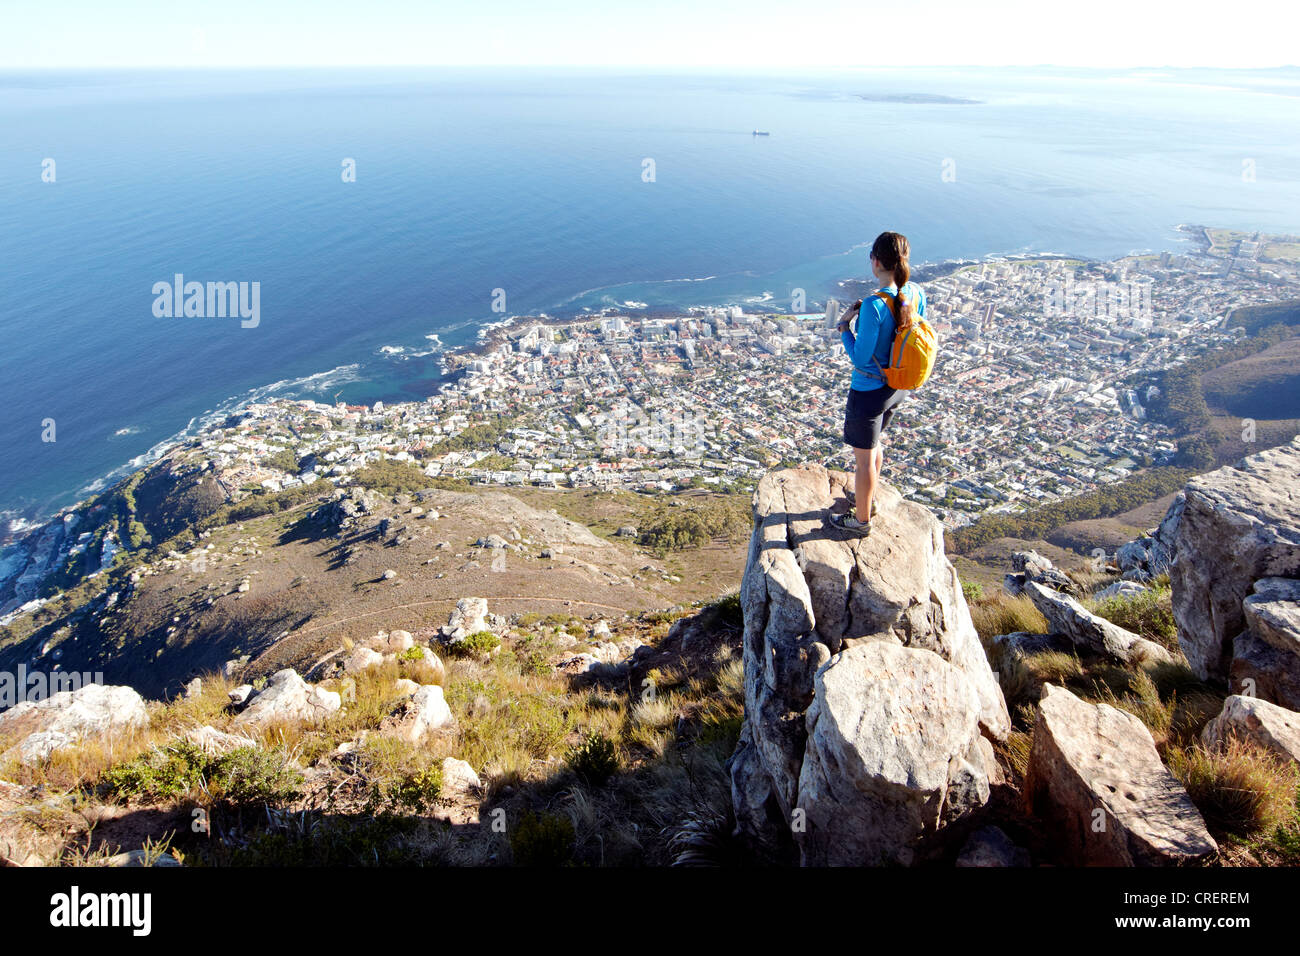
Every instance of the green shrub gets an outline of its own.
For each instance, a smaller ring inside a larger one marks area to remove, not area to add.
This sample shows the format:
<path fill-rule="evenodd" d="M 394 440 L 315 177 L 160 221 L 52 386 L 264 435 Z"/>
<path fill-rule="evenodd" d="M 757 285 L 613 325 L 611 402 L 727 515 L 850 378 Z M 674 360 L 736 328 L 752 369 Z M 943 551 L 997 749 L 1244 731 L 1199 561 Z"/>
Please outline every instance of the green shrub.
<path fill-rule="evenodd" d="M 387 495 L 415 492 L 429 487 L 429 479 L 418 466 L 408 462 L 389 459 L 384 459 L 370 464 L 354 473 L 354 482 L 360 486 Z"/>
<path fill-rule="evenodd" d="M 1096 604 L 1094 612 L 1117 625 L 1172 650 L 1178 650 L 1177 629 L 1172 610 L 1171 590 L 1162 588 L 1150 590 L 1126 597 L 1114 597 Z"/>
<path fill-rule="evenodd" d="M 383 814 L 374 817 L 355 815 L 328 815 L 314 811 L 303 814 L 286 829 L 261 833 L 232 848 L 215 841 L 202 845 L 205 860 L 215 865 L 292 867 L 383 866 L 413 865 L 425 862 L 425 855 L 411 844 L 420 822 L 414 817 Z"/>
<path fill-rule="evenodd" d="M 478 656 L 491 652 L 501 644 L 499 638 L 490 631 L 484 630 L 470 634 L 461 641 L 451 643 L 447 645 L 447 651 L 456 656 Z"/>
<path fill-rule="evenodd" d="M 706 608 L 714 615 L 713 619 L 722 624 L 739 629 L 743 627 L 743 611 L 740 601 L 739 593 L 731 593 L 720 598 Z"/>
<path fill-rule="evenodd" d="M 566 761 L 571 770 L 590 785 L 600 787 L 619 770 L 619 760 L 616 748 L 613 742 L 602 734 L 593 731 L 578 745 L 570 749 L 566 756 Z"/>
<path fill-rule="evenodd" d="M 301 775 L 284 765 L 279 756 L 252 746 L 239 748 L 218 756 L 208 755 L 197 744 L 184 740 L 177 740 L 163 747 L 153 749 L 127 763 L 111 768 L 101 776 L 100 781 L 111 796 L 121 800 L 135 799 L 145 802 L 161 802 L 180 797 L 202 786 L 213 797 L 235 804 L 278 803 L 291 798 L 301 781 Z"/>
<path fill-rule="evenodd" d="M 384 786 L 375 785 L 372 791 L 369 811 L 374 812 L 381 807 L 420 813 L 432 808 L 440 798 L 443 781 L 440 767 L 431 766 L 403 775 Z"/>
<path fill-rule="evenodd" d="M 962 582 L 962 589 L 963 594 L 968 603 L 982 600 L 983 596 L 983 589 L 982 585 L 972 582 Z"/>
<path fill-rule="evenodd" d="M 556 867 L 571 863 L 575 839 L 575 831 L 572 823 L 567 816 L 556 814 L 537 814 L 525 810 L 510 837 L 511 851 L 515 865 L 529 867 Z"/>
<path fill-rule="evenodd" d="M 109 795 L 120 800 L 136 799 L 147 802 L 158 802 L 181 796 L 191 791 L 203 781 L 209 758 L 199 746 L 188 741 L 179 740 L 167 746 L 151 750 L 126 763 L 111 768 L 102 775 L 99 782 L 107 788 Z"/>
<path fill-rule="evenodd" d="M 328 483 L 313 483 L 296 485 L 278 492 L 273 492 L 263 489 L 257 490 L 236 504 L 230 505 L 224 512 L 218 511 L 205 523 L 209 526 L 247 521 L 266 515 L 280 512 L 320 495 Z"/>
<path fill-rule="evenodd" d="M 236 804 L 257 803 L 277 804 L 292 798 L 302 779 L 301 774 L 285 765 L 279 755 L 251 746 L 236 749 L 211 760 L 206 769 L 209 790 L 214 796 Z"/>
<path fill-rule="evenodd" d="M 416 645 L 408 649 L 398 656 L 398 660 L 403 661 L 417 661 L 426 659 L 424 649 L 420 646 Z"/>

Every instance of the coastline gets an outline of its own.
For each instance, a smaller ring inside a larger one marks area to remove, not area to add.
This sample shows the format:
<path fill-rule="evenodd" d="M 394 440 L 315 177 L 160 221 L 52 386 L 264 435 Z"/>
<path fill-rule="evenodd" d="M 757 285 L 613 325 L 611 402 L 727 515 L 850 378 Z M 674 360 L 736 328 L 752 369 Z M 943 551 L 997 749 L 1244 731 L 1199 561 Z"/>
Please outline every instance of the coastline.
<path fill-rule="evenodd" d="M 166 456 L 172 450 L 203 435 L 215 425 L 255 404 L 271 401 L 300 399 L 302 395 L 274 395 L 274 391 L 303 391 L 309 383 L 316 383 L 316 390 L 365 380 L 353 377 L 364 368 L 361 360 L 330 369 L 257 387 L 218 403 L 214 408 L 191 417 L 183 428 L 78 489 L 75 501 L 41 514 L 23 515 L 15 509 L 0 508 L 0 550 L 84 505 L 86 501 Z M 424 352 L 408 352 L 404 346 L 381 346 L 375 353 L 413 357 L 438 355 L 439 377 L 434 395 L 453 385 L 470 363 L 492 353 L 511 340 L 513 331 L 524 325 L 540 325 L 554 329 L 590 324 L 610 315 L 634 316 L 639 319 L 663 319 L 703 313 L 730 305 L 743 307 L 750 315 L 789 315 L 789 309 L 762 306 L 779 301 L 774 298 L 756 302 L 750 301 L 713 305 L 649 305 L 636 302 L 637 308 L 561 309 L 511 315 L 479 326 L 473 343 L 445 347 L 438 334 L 472 325 L 472 320 L 463 320 L 426 336 L 433 346 Z M 912 274 L 917 282 L 933 281 L 974 266 L 1010 262 L 1049 261 L 1114 262 L 1143 253 L 1131 252 L 1108 259 L 1057 252 L 990 253 L 980 258 L 951 258 L 917 263 Z M 874 291 L 874 285 L 856 277 L 833 279 L 809 305 L 821 310 L 828 298 L 859 298 Z M 1204 250 L 1212 245 L 1206 230 L 1217 228 L 1196 224 L 1176 224 L 1174 231 Z M 616 284 L 579 292 L 565 301 L 621 285 Z M 418 403 L 418 399 L 384 401 L 387 407 Z M 867 248 L 860 243 L 839 256 Z M 673 282 L 706 281 L 698 279 L 669 280 Z"/>

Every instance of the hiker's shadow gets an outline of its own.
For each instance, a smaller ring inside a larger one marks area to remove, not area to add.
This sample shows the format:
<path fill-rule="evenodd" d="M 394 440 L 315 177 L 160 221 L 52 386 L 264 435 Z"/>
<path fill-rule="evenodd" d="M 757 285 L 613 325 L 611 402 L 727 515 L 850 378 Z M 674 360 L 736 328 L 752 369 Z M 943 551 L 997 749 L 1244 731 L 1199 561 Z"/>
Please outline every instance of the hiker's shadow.
<path fill-rule="evenodd" d="M 795 513 L 789 512 L 774 512 L 764 517 L 762 524 L 764 530 L 771 528 L 784 529 L 785 533 L 771 536 L 761 542 L 760 551 L 785 549 L 794 550 L 804 544 L 815 541 L 828 541 L 836 543 L 851 542 L 852 538 L 829 524 L 830 516 L 838 511 L 848 512 L 847 501 L 838 498 L 830 508 Z"/>

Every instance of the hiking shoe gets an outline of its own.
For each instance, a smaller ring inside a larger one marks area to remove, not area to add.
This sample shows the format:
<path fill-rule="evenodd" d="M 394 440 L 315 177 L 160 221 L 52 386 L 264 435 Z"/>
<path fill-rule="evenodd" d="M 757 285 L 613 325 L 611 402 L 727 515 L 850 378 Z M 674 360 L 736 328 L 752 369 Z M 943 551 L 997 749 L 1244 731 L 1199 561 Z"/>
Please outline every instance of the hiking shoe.
<path fill-rule="evenodd" d="M 835 514 L 830 517 L 830 524 L 838 530 L 846 534 L 861 537 L 867 537 L 871 532 L 871 522 L 861 522 L 852 514 Z"/>
<path fill-rule="evenodd" d="M 856 499 L 854 491 L 846 489 L 845 494 L 852 513 L 856 514 Z M 870 516 L 873 518 L 877 516 L 879 510 L 877 501 L 873 498 Z"/>

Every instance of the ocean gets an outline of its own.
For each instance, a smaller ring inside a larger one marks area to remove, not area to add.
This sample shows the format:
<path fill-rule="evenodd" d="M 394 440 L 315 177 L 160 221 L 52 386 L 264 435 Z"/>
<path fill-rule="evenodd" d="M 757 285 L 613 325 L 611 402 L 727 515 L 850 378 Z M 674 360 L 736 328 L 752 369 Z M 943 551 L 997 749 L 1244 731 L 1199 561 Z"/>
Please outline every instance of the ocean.
<path fill-rule="evenodd" d="M 678 309 L 700 304 L 739 304 L 751 310 L 789 310 L 796 289 L 820 303 L 841 278 L 864 275 L 869 241 L 885 228 L 908 234 L 916 263 L 1039 251 L 1096 257 L 1181 248 L 1181 222 L 1300 234 L 1300 70 L 1084 70 L 1016 68 L 761 74 L 470 69 L 0 73 L 0 408 L 0 510 L 11 531 L 92 493 L 181 435 L 254 398 L 289 396 L 364 403 L 424 398 L 440 385 L 440 350 L 472 343 L 485 325 L 518 315 Z M 258 283 L 258 318 L 158 315 L 155 286 L 184 281 Z"/>

